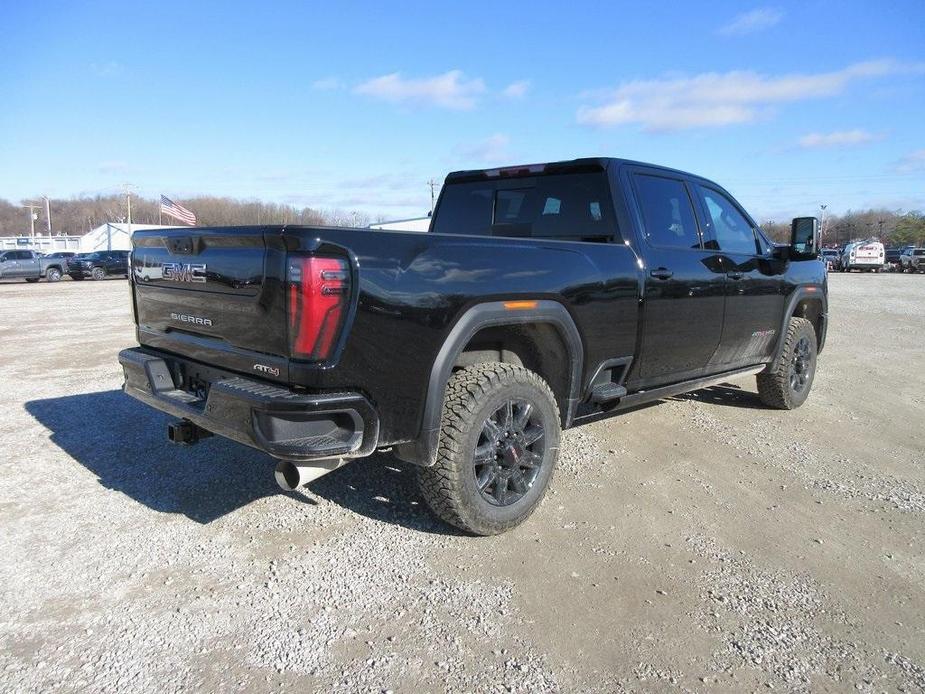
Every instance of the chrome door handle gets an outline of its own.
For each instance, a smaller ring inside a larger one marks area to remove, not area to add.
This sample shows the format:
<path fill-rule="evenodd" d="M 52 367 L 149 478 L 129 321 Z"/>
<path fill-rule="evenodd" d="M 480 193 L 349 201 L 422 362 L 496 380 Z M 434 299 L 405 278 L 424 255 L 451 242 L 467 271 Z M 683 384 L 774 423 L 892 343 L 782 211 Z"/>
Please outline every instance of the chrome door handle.
<path fill-rule="evenodd" d="M 650 276 L 654 278 L 659 279 L 665 280 L 670 278 L 673 276 L 673 272 L 666 268 L 662 267 L 650 271 Z"/>

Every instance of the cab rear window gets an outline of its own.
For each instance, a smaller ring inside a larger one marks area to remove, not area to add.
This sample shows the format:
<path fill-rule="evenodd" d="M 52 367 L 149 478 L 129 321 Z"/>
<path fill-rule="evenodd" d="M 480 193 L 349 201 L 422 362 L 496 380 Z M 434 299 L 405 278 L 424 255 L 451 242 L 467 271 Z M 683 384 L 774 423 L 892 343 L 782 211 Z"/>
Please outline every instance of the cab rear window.
<path fill-rule="evenodd" d="M 432 231 L 436 233 L 540 238 L 587 241 L 604 241 L 617 236 L 615 219 L 610 202 L 609 188 L 605 174 L 569 174 L 449 184 L 445 187 L 437 210 Z"/>

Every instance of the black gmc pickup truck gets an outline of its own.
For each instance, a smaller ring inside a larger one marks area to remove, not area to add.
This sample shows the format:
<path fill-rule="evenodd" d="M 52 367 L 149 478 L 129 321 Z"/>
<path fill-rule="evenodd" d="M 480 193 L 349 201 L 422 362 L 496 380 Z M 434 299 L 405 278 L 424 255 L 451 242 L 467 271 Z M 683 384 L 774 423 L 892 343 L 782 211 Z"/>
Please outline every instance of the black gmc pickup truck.
<path fill-rule="evenodd" d="M 760 399 L 771 408 L 793 409 L 809 394 L 827 326 L 827 284 L 814 217 L 794 219 L 790 245 L 773 245 L 733 197 L 712 181 L 679 171 L 625 160 L 597 158 L 449 174 L 427 233 L 293 226 L 173 229 L 135 232 L 131 262 L 132 296 L 140 347 L 121 352 L 126 393 L 179 419 L 167 428 L 171 440 L 188 444 L 215 433 L 259 449 L 279 460 L 275 476 L 282 487 L 291 490 L 350 460 L 388 447 L 401 459 L 418 465 L 422 494 L 434 512 L 448 522 L 475 534 L 499 533 L 521 523 L 541 501 L 556 464 L 562 429 L 616 414 L 625 408 L 747 374 L 756 374 Z"/>

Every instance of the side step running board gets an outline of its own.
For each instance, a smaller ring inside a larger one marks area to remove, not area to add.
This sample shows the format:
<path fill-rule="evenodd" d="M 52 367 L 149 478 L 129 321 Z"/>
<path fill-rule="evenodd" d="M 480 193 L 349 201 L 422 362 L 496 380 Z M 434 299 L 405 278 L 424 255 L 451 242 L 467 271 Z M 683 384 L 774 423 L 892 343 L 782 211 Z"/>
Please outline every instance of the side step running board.
<path fill-rule="evenodd" d="M 616 383 L 609 382 L 594 386 L 591 391 L 590 400 L 595 403 L 604 403 L 624 397 L 627 393 L 626 388 Z"/>
<path fill-rule="evenodd" d="M 767 366 L 763 364 L 751 367 L 741 368 L 677 383 L 637 392 L 627 395 L 624 388 L 613 383 L 603 384 L 595 387 L 591 392 L 591 400 L 596 403 L 605 402 L 612 402 L 613 406 L 605 411 L 586 414 L 576 418 L 574 424 L 584 424 L 610 417 L 623 410 L 661 399 L 711 386 L 732 378 L 761 373 Z M 606 396 L 606 400 L 599 400 L 598 389 L 602 391 L 601 395 Z M 624 393 L 617 395 L 611 395 L 619 388 Z"/>

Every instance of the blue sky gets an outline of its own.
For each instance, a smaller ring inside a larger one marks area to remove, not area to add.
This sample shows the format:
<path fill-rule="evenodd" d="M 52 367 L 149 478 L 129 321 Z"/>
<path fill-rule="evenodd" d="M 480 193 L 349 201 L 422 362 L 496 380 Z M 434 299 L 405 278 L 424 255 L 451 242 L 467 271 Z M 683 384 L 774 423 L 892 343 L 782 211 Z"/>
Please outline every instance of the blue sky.
<path fill-rule="evenodd" d="M 0 18 L 6 30 L 0 48 L 0 196 L 14 201 L 41 194 L 65 196 L 114 192 L 126 180 L 147 196 L 225 195 L 400 217 L 425 213 L 430 205 L 426 181 L 456 169 L 602 155 L 633 158 L 695 171 L 723 183 L 761 220 L 815 213 L 822 202 L 835 212 L 877 205 L 925 210 L 925 2 L 829 2 L 806 0 L 794 4 L 549 2 L 381 3 L 187 2 L 1 3 Z"/>

